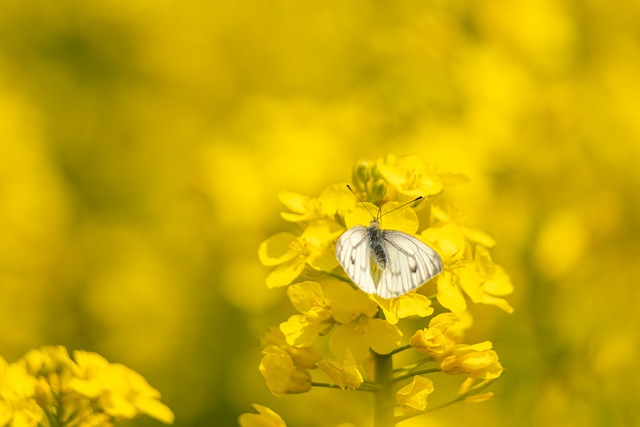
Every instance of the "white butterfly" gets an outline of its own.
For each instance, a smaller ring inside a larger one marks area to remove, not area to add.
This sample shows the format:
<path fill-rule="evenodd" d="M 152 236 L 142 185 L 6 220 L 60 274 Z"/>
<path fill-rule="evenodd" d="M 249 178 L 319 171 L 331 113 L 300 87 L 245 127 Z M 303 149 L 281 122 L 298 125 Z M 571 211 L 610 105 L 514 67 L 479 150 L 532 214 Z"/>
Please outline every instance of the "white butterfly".
<path fill-rule="evenodd" d="M 336 244 L 336 256 L 345 271 L 354 283 L 368 294 L 375 294 L 383 298 L 388 299 L 405 294 L 418 287 L 441 272 L 443 268 L 442 260 L 436 251 L 412 235 L 396 230 L 385 230 L 381 229 L 379 220 L 381 216 L 379 212 L 367 227 L 360 225 L 351 227 L 340 236 Z"/>

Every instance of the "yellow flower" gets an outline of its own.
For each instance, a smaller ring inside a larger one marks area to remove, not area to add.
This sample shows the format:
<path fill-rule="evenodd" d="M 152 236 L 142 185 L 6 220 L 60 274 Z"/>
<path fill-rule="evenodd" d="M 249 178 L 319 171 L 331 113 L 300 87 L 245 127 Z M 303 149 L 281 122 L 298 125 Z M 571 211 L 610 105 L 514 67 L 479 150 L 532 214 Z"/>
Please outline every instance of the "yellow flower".
<path fill-rule="evenodd" d="M 357 362 L 363 361 L 369 353 L 369 348 L 380 354 L 388 354 L 400 345 L 402 338 L 402 332 L 394 325 L 392 325 L 382 319 L 370 318 L 363 315 L 348 323 L 340 325 L 333 334 L 330 339 L 330 348 L 333 354 L 340 358 L 344 358 L 348 350 L 351 352 Z"/>
<path fill-rule="evenodd" d="M 67 386 L 70 390 L 93 401 L 95 406 L 99 408 L 107 414 L 119 420 L 129 420 L 141 414 L 145 414 L 167 424 L 173 423 L 174 415 L 167 406 L 159 402 L 160 394 L 157 390 L 151 387 L 141 375 L 121 364 L 112 364 L 98 354 L 84 351 L 75 351 L 73 357 L 76 363 L 76 376 L 69 379 Z"/>
<path fill-rule="evenodd" d="M 71 358 L 66 348 L 62 346 L 45 346 L 38 349 L 33 349 L 29 351 L 19 359 L 16 363 L 20 364 L 32 375 L 37 378 L 36 393 L 36 398 L 39 404 L 45 408 L 54 404 L 60 395 L 64 392 L 63 387 L 74 374 L 75 364 Z"/>
<path fill-rule="evenodd" d="M 265 335 L 261 337 L 261 346 L 263 349 L 270 345 L 273 345 L 288 353 L 295 365 L 296 366 L 307 369 L 312 369 L 316 367 L 316 363 L 321 359 L 316 350 L 312 348 L 308 348 L 296 347 L 288 344 L 284 335 L 280 329 L 274 328 L 270 328 Z"/>
<path fill-rule="evenodd" d="M 35 376 L 46 376 L 55 373 L 59 373 L 63 371 L 70 373 L 75 364 L 69 355 L 67 349 L 63 346 L 45 346 L 38 349 L 31 350 L 21 357 L 18 362 L 25 366 L 28 372 Z"/>
<path fill-rule="evenodd" d="M 342 362 L 338 362 L 327 359 L 321 361 L 317 363 L 318 368 L 323 372 L 336 384 L 342 389 L 352 391 L 358 388 L 363 383 L 363 378 L 358 368 L 353 356 L 348 349 Z"/>
<path fill-rule="evenodd" d="M 434 359 L 438 360 L 447 353 L 452 346 L 458 343 L 456 334 L 449 333 L 450 329 L 459 322 L 459 318 L 455 314 L 449 313 L 444 313 L 434 317 L 429 323 L 429 327 L 422 330 L 417 331 L 410 340 L 410 344 L 417 350 L 424 353 L 432 355 Z"/>
<path fill-rule="evenodd" d="M 242 414 L 239 418 L 239 423 L 241 427 L 286 427 L 284 420 L 276 413 L 272 410 L 259 404 L 252 404 L 253 407 L 259 414 L 247 413 Z"/>
<path fill-rule="evenodd" d="M 427 197 L 440 193 L 443 189 L 443 184 L 434 172 L 433 169 L 426 164 L 423 159 L 415 155 L 398 157 L 397 159 L 392 156 L 387 156 L 384 163 L 380 163 L 376 166 L 379 172 L 389 185 L 386 197 L 397 199 L 401 201 L 405 201 L 413 199 L 420 196 Z M 397 194 L 391 194 L 391 190 L 395 190 Z"/>
<path fill-rule="evenodd" d="M 361 291 L 353 288 L 347 284 L 336 279 L 330 279 L 325 282 L 324 295 L 329 304 L 333 318 L 340 323 L 348 323 L 356 319 L 362 315 L 369 317 L 373 317 L 378 311 L 376 303 L 370 299 L 368 295 Z"/>
<path fill-rule="evenodd" d="M 327 221 L 319 221 L 311 224 L 305 229 L 301 236 L 297 236 L 292 233 L 286 232 L 277 233 L 260 244 L 258 252 L 259 258 L 263 265 L 275 267 L 267 277 L 266 283 L 269 288 L 284 286 L 289 284 L 299 277 L 307 265 L 316 270 L 325 271 L 331 271 L 339 264 L 335 256 L 335 239 L 340 232 L 340 228 L 335 222 Z"/>
<path fill-rule="evenodd" d="M 335 220 L 335 214 L 341 207 L 353 204 L 354 200 L 353 195 L 349 192 L 344 184 L 336 184 L 330 186 L 322 192 L 318 198 L 316 199 L 290 192 L 284 191 L 278 194 L 278 199 L 292 212 L 284 212 L 281 214 L 284 219 L 288 221 L 300 223 L 308 223 L 324 219 Z"/>
<path fill-rule="evenodd" d="M 436 205 L 431 205 L 431 214 L 438 223 L 443 224 L 447 224 L 452 223 L 461 230 L 465 238 L 470 241 L 490 248 L 496 245 L 495 240 L 490 236 L 484 232 L 475 228 L 469 227 L 463 224 L 462 219 L 464 215 L 453 206 L 449 206 L 446 210 Z"/>
<path fill-rule="evenodd" d="M 437 299 L 445 307 L 456 313 L 466 310 L 467 304 L 464 295 L 468 296 L 473 302 L 495 305 L 510 313 L 514 311 L 507 301 L 500 297 L 511 293 L 513 289 L 511 282 L 502 268 L 494 264 L 486 247 L 480 244 L 475 244 L 475 252 L 472 259 L 471 253 L 473 249 L 464 230 L 451 222 L 446 224 L 433 227 L 424 231 L 421 236 L 427 243 L 436 249 L 443 259 L 444 270 L 437 278 Z M 488 236 L 482 237 L 481 232 L 476 231 L 474 235 L 476 239 L 493 245 Z"/>
<path fill-rule="evenodd" d="M 280 325 L 280 329 L 284 334 L 288 344 L 303 347 L 309 347 L 314 343 L 318 336 L 327 326 L 323 323 L 331 317 L 331 310 L 326 299 L 325 300 L 322 287 L 318 282 L 307 281 L 292 285 L 287 290 L 287 294 L 293 306 L 301 312 L 301 315 L 294 315 Z"/>
<path fill-rule="evenodd" d="M 396 400 L 401 406 L 402 410 L 405 414 L 417 411 L 424 411 L 427 406 L 427 398 L 434 390 L 433 382 L 429 379 L 422 376 L 414 376 L 411 382 L 400 389 L 396 394 Z"/>
<path fill-rule="evenodd" d="M 0 358 L 0 426 L 4 426 L 37 427 L 44 417 L 44 410 L 36 403 L 35 395 L 37 379 L 28 373 L 24 366 L 18 363 L 8 364 L 4 359 Z"/>
<path fill-rule="evenodd" d="M 501 375 L 503 368 L 498 359 L 496 352 L 492 350 L 492 343 L 486 340 L 485 342 L 473 345 L 456 345 L 451 350 L 451 354 L 444 359 L 440 365 L 441 370 L 446 373 L 452 375 L 465 374 L 471 378 L 490 379 L 498 378 Z"/>
<path fill-rule="evenodd" d="M 356 362 L 361 362 L 369 354 L 369 347 L 379 354 L 387 354 L 397 347 L 401 343 L 402 333 L 398 328 L 382 319 L 374 318 L 378 310 L 376 303 L 366 294 L 361 291 L 352 288 L 343 282 L 335 280 L 330 282 L 325 286 L 324 293 L 332 310 L 332 317 L 340 324 L 330 338 L 330 346 L 332 353 L 340 359 L 344 358 L 348 350 L 351 352 Z"/>
<path fill-rule="evenodd" d="M 372 296 L 382 310 L 387 321 L 391 324 L 397 324 L 400 319 L 413 316 L 426 317 L 432 315 L 434 310 L 431 306 L 431 302 L 429 298 L 416 292 L 412 292 L 393 299 L 386 299 L 376 296 Z"/>
<path fill-rule="evenodd" d="M 276 346 L 270 345 L 263 350 L 263 357 L 259 365 L 259 369 L 264 378 L 268 388 L 274 395 L 279 396 L 286 394 L 293 394 L 305 392 L 311 390 L 311 376 L 307 370 L 295 366 L 289 354 Z"/>
<path fill-rule="evenodd" d="M 512 313 L 513 309 L 505 299 L 499 297 L 513 293 L 513 286 L 509 278 L 501 266 L 494 264 L 486 247 L 477 244 L 475 252 L 474 259 L 475 269 L 470 271 L 471 274 L 466 276 L 459 274 L 461 286 L 465 292 L 474 302 L 494 305 L 502 309 L 508 313 Z"/>

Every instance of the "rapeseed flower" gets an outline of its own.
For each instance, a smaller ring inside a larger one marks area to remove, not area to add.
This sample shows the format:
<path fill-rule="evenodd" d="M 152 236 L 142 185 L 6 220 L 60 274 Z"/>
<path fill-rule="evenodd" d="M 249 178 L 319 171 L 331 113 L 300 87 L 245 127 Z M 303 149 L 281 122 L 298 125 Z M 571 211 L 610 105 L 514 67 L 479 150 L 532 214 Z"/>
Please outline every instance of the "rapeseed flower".
<path fill-rule="evenodd" d="M 269 345 L 263 351 L 263 357 L 260 363 L 259 369 L 264 378 L 268 388 L 274 395 L 279 396 L 286 394 L 293 394 L 305 392 L 311 390 L 311 376 L 307 369 L 296 366 L 290 355 L 285 351 L 274 345 Z"/>
<path fill-rule="evenodd" d="M 108 426 L 134 419 L 142 415 L 147 415 L 167 424 L 173 423 L 174 415 L 168 407 L 159 401 L 160 393 L 149 385 L 141 375 L 121 364 L 111 363 L 98 354 L 84 351 L 74 351 L 73 358 L 69 356 L 67 349 L 61 346 L 50 346 L 30 351 L 11 365 L 0 359 L 0 426 L 47 426 L 51 427 L 74 426 Z"/>
<path fill-rule="evenodd" d="M 342 389 L 352 391 L 358 388 L 363 382 L 363 377 L 357 366 L 357 364 L 353 356 L 348 349 L 341 363 L 327 358 L 317 363 L 318 368 L 324 373 L 336 384 Z"/>
<path fill-rule="evenodd" d="M 423 411 L 426 409 L 428 396 L 434 391 L 433 381 L 422 376 L 417 375 L 412 378 L 412 381 L 400 389 L 396 394 L 396 400 L 401 406 L 403 413 L 409 413 L 417 411 Z"/>
<path fill-rule="evenodd" d="M 503 369 L 490 342 L 472 345 L 464 344 L 464 331 L 473 324 L 467 308 L 470 303 L 492 304 L 510 313 L 511 307 L 503 297 L 512 292 L 512 285 L 504 270 L 492 261 L 489 251 L 497 242 L 481 230 L 466 226 L 458 209 L 440 207 L 440 200 L 448 185 L 465 181 L 460 175 L 442 173 L 416 156 L 397 157 L 389 155 L 383 159 L 358 161 L 353 169 L 351 187 L 355 195 L 350 193 L 344 184 L 332 184 L 316 198 L 283 191 L 278 196 L 287 209 L 281 216 L 299 227 L 299 232 L 282 232 L 268 238 L 259 246 L 258 255 L 264 265 L 274 267 L 265 280 L 268 288 L 287 286 L 286 294 L 297 312 L 268 332 L 262 339 L 263 355 L 259 368 L 270 391 L 277 396 L 306 392 L 317 386 L 374 393 L 374 427 L 388 427 L 403 419 L 423 413 L 437 385 L 425 375 L 439 371 L 468 378 L 460 392 L 452 401 L 481 401 L 492 396 L 480 390 L 501 375 Z M 443 263 L 443 271 L 433 280 L 399 297 L 387 299 L 365 293 L 349 279 L 338 263 L 335 254 L 335 242 L 346 229 L 359 225 L 368 226 L 375 216 L 383 228 L 398 230 L 421 239 L 437 252 Z M 241 425 L 284 425 L 281 418 L 267 408 L 255 406 L 259 414 L 241 416 Z M 414 348 L 415 362 L 404 366 L 394 366 L 394 355 Z M 429 323 L 411 331 L 409 342 L 405 341 L 403 320 L 411 317 L 414 324 Z M 315 378 L 319 372 L 324 374 L 329 382 Z M 474 385 L 475 379 L 489 382 Z"/>

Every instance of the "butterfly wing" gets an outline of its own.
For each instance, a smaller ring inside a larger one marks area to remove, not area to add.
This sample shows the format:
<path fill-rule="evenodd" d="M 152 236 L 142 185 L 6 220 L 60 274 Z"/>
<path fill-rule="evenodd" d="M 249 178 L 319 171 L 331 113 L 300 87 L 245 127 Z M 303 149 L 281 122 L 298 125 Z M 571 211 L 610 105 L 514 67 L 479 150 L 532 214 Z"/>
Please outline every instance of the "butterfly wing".
<path fill-rule="evenodd" d="M 441 272 L 443 268 L 442 261 L 437 252 L 415 237 L 399 231 L 389 230 L 383 230 L 382 243 L 387 255 L 387 266 L 381 273 L 380 279 L 375 293 L 383 298 L 393 298 L 406 293 L 418 287 Z"/>
<path fill-rule="evenodd" d="M 336 242 L 336 256 L 345 271 L 354 283 L 360 287 L 364 292 L 375 295 L 376 291 L 371 272 L 371 265 L 370 250 L 367 235 L 367 228 L 363 226 L 354 226 L 343 233 Z"/>

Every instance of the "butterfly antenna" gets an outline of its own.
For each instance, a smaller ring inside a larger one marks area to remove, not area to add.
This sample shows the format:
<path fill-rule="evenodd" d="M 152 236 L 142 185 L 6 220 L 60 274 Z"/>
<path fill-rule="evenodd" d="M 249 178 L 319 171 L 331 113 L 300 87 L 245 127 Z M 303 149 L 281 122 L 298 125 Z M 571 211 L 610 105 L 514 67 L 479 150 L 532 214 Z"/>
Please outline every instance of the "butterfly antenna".
<path fill-rule="evenodd" d="M 377 216 L 372 213 L 364 202 L 358 195 L 351 187 L 351 186 L 347 184 L 347 188 L 351 191 L 358 200 L 365 208 L 370 214 L 373 218 L 378 218 L 378 216 Z"/>
<path fill-rule="evenodd" d="M 380 216 L 383 216 L 395 211 L 403 207 L 413 203 L 424 198 L 422 197 L 424 196 L 420 196 L 399 206 L 391 210 L 386 212 L 382 215 Z"/>

